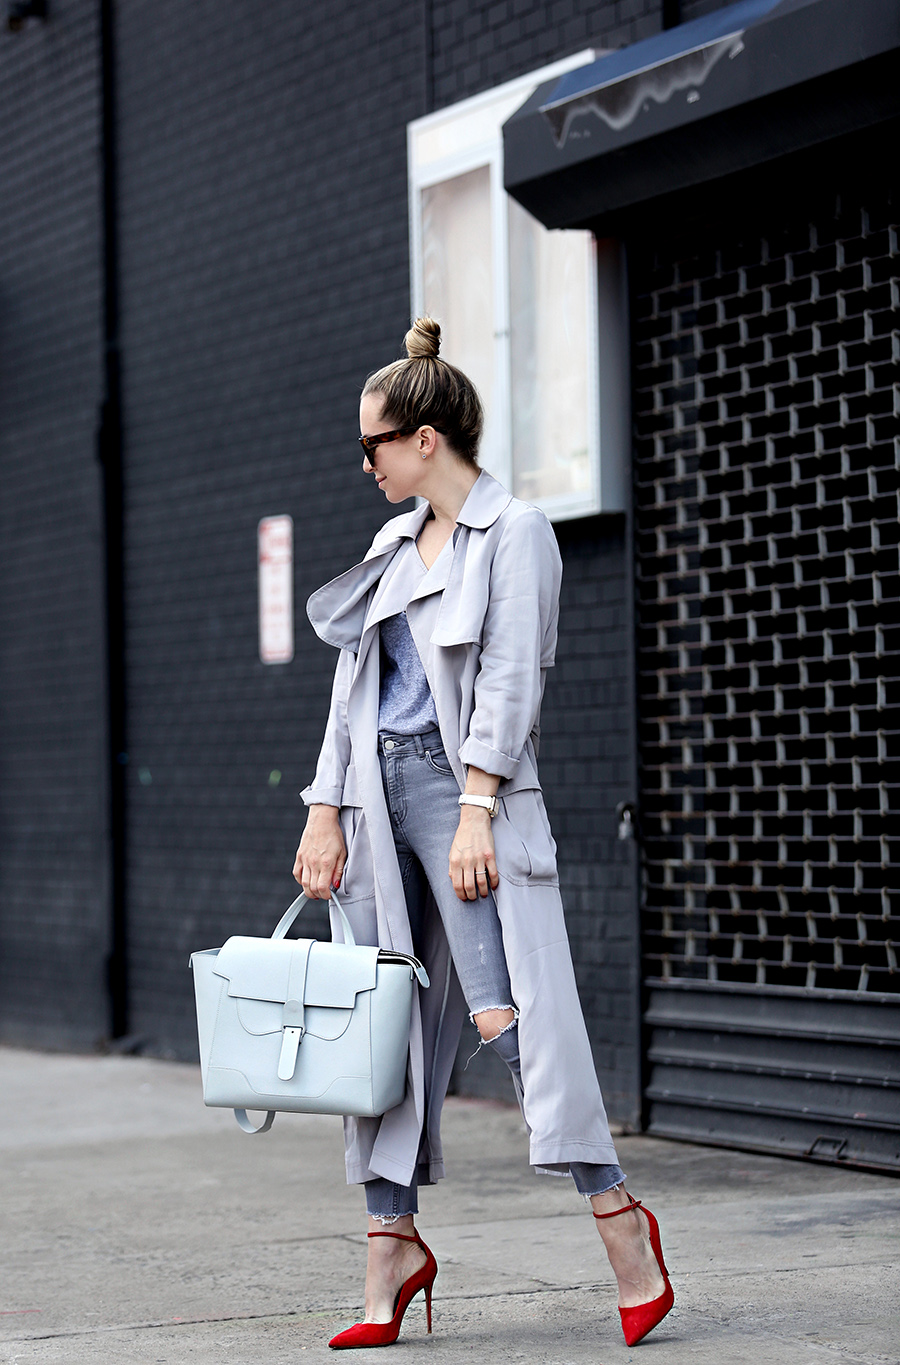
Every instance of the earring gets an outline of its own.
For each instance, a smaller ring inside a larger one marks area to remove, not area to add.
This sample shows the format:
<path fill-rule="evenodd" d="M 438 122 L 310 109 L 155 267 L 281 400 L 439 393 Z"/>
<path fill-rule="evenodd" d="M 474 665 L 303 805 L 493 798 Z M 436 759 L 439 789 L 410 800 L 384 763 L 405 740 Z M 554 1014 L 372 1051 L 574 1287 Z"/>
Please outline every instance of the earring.
<path fill-rule="evenodd" d="M 422 458 L 423 460 L 427 458 L 427 452 L 422 451 L 424 452 L 420 453 L 422 454 Z"/>

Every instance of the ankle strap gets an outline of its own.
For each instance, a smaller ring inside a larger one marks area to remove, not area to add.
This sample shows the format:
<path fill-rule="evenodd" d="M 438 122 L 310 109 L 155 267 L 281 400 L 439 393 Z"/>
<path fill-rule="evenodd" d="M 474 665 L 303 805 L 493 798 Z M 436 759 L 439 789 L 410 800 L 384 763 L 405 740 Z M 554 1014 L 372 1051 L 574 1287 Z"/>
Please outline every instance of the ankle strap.
<path fill-rule="evenodd" d="M 379 1237 L 390 1237 L 399 1240 L 404 1240 L 409 1242 L 420 1243 L 420 1238 L 416 1231 L 413 1236 L 386 1231 L 380 1231 L 376 1232 L 367 1232 L 368 1238 Z"/>
<path fill-rule="evenodd" d="M 641 1201 L 637 1201 L 626 1191 L 629 1203 L 619 1209 L 605 1213 L 594 1213 L 593 1216 L 598 1220 L 617 1216 L 622 1213 L 643 1207 Z M 379 1235 L 377 1234 L 368 1234 L 371 1235 Z"/>

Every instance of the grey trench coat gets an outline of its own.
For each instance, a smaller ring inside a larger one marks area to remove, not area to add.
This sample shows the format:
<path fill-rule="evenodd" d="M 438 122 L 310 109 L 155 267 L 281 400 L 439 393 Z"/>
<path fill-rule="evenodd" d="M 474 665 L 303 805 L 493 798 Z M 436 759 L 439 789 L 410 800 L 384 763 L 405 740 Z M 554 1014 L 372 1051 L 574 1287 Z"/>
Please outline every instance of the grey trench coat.
<path fill-rule="evenodd" d="M 306 606 L 317 635 L 340 650 L 329 716 L 314 780 L 301 798 L 339 807 L 348 853 L 339 897 L 358 941 L 412 953 L 413 946 L 377 753 L 380 671 L 379 622 L 404 609 L 432 691 L 444 746 L 462 792 L 468 764 L 500 776 L 500 813 L 492 823 L 500 883 L 495 895 L 519 1025 L 525 1120 L 530 1132 L 530 1162 L 539 1169 L 566 1174 L 569 1161 L 609 1164 L 616 1161 L 577 991 L 559 891 L 555 852 L 537 772 L 538 724 L 546 671 L 554 663 L 561 564 L 553 529 L 540 511 L 512 497 L 498 482 L 482 471 L 460 512 L 453 541 L 409 601 L 398 601 L 386 569 L 405 538 L 416 537 L 429 512 L 426 505 L 394 518 L 380 530 L 364 560 L 314 593 Z M 402 1104 L 379 1119 L 345 1119 L 347 1179 L 351 1184 L 380 1176 L 408 1186 L 417 1167 L 421 1184 L 443 1176 L 440 1115 L 466 1009 L 440 920 L 430 896 L 420 952 L 432 982 L 414 1003 L 407 1094 Z"/>

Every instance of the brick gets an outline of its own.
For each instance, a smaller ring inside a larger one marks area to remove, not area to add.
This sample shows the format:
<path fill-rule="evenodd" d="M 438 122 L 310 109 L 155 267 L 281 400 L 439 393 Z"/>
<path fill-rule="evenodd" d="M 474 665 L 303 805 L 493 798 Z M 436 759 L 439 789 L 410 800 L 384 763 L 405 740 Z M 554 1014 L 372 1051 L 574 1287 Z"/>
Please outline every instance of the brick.
<path fill-rule="evenodd" d="M 5 644 L 0 670 L 3 766 L 0 787 L 0 1037 L 9 1042 L 91 1049 L 108 1031 L 104 960 L 109 946 L 109 911 L 104 840 L 107 801 L 101 481 L 96 456 L 96 426 L 102 389 L 99 162 L 96 151 L 99 87 L 97 14 L 69 0 L 60 0 L 49 24 L 0 41 L 0 104 L 9 134 L 0 150 L 4 205 L 0 251 L 5 307 L 14 324 L 15 342 L 6 351 L 0 407 L 2 494 L 0 501 L 0 629 Z"/>
<path fill-rule="evenodd" d="M 155 7 L 116 6 L 126 471 L 129 710 L 128 798 L 131 1026 L 158 1055 L 194 1055 L 191 984 L 181 958 L 236 931 L 266 933 L 292 893 L 290 866 L 304 815 L 296 794 L 312 774 L 335 656 L 304 625 L 304 596 L 364 552 L 384 513 L 358 467 L 356 396 L 364 374 L 396 354 L 409 314 L 405 126 L 424 111 L 421 8 L 411 0 L 389 0 L 374 20 L 362 0 L 317 11 L 274 0 L 259 14 L 232 0 L 210 8 L 162 0 Z M 28 151 L 11 137 L 0 152 L 5 190 L 3 268 L 18 320 L 0 405 L 4 485 L 2 634 L 15 642 L 14 665 L 1 675 L 5 715 L 15 716 L 14 745 L 4 743 L 3 827 L 16 853 L 0 860 L 0 1026 L 10 1038 L 94 1045 L 107 1028 L 103 973 L 109 935 L 105 821 L 101 506 L 93 446 L 101 370 L 97 32 L 75 0 L 57 0 L 51 29 L 0 43 L 7 126 L 39 130 Z M 636 869 L 615 842 L 615 803 L 634 791 L 630 576 L 623 526 L 600 519 L 559 528 L 564 565 L 560 665 L 548 682 L 541 763 L 577 961 L 582 961 L 585 1013 L 615 1118 L 639 1111 L 637 1033 Z M 436 108 L 557 59 L 589 41 L 610 46 L 659 27 L 657 0 L 434 0 L 433 95 Z M 260 515 L 289 511 L 296 525 L 297 660 L 265 669 L 256 658 L 255 526 Z M 390 76 L 370 89 L 345 75 L 372 67 Z M 484 1093 L 508 1093 L 503 1076 L 483 1079 Z M 308 913 L 310 932 L 326 933 L 322 913 Z M 620 970 L 630 944 L 633 981 Z M 57 943 L 49 968 L 42 948 Z"/>

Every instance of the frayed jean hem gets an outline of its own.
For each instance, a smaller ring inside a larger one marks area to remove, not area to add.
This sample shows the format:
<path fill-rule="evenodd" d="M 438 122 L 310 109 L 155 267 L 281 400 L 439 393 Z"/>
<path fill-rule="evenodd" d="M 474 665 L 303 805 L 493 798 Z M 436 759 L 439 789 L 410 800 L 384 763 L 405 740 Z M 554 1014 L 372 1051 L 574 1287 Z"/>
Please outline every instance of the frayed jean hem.
<path fill-rule="evenodd" d="M 570 1171 L 577 1190 L 587 1201 L 594 1195 L 605 1193 L 624 1183 L 626 1176 L 618 1164 L 603 1165 L 587 1163 L 571 1162 Z"/>
<path fill-rule="evenodd" d="M 369 1216 L 378 1220 L 385 1226 L 393 1224 L 402 1217 L 418 1214 L 417 1185 L 415 1180 L 411 1186 L 403 1186 L 380 1177 L 365 1182 L 367 1212 Z"/>

